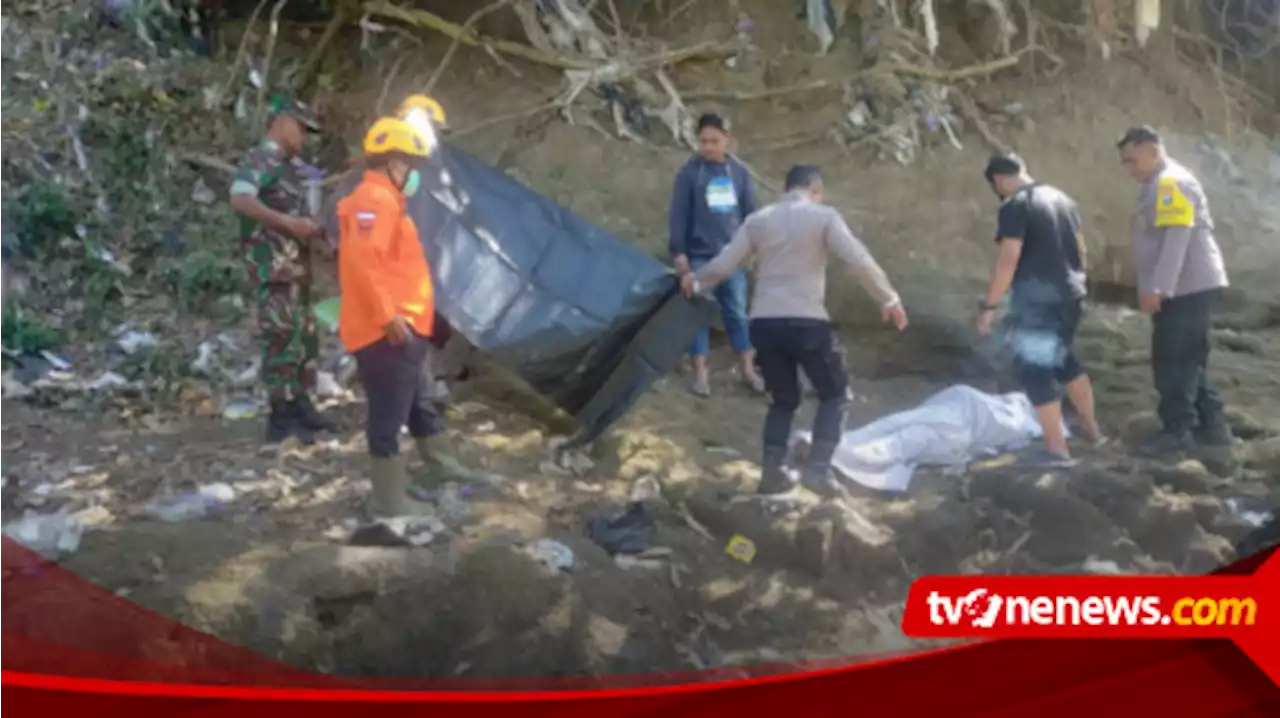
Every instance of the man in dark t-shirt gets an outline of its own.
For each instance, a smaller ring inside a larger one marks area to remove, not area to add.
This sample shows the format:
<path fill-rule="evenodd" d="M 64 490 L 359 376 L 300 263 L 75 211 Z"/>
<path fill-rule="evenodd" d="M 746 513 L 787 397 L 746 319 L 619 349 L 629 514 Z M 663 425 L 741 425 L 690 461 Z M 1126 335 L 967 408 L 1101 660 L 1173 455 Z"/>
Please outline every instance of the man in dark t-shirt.
<path fill-rule="evenodd" d="M 980 334 L 990 334 L 993 318 L 1003 296 L 1011 290 L 1009 335 L 1022 385 L 1036 411 L 1043 433 L 1044 446 L 1019 459 L 1025 465 L 1066 467 L 1073 464 L 1066 442 L 1061 405 L 1064 391 L 1077 410 L 1084 438 L 1097 445 L 1104 441 L 1096 420 L 1091 382 L 1072 350 L 1086 295 L 1085 249 L 1080 232 L 1080 216 L 1074 201 L 1059 189 L 1032 180 L 1018 155 L 1003 152 L 990 158 L 984 176 L 1001 200 L 996 240 L 1001 249 L 976 325 Z"/>

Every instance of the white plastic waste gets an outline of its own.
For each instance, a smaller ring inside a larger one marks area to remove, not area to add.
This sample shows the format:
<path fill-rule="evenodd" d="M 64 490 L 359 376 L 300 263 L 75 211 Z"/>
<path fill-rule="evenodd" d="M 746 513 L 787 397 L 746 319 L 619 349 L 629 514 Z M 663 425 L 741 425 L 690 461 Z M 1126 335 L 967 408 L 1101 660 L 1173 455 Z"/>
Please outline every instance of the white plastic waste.
<path fill-rule="evenodd" d="M 203 486 L 194 491 L 155 500 L 144 508 L 144 512 L 152 518 L 167 522 L 181 522 L 203 518 L 220 510 L 228 503 L 234 500 L 236 494 L 234 488 L 224 483 L 216 483 Z"/>
<path fill-rule="evenodd" d="M 575 558 L 572 550 L 560 542 L 549 539 L 541 539 L 531 545 L 524 548 L 525 553 L 536 560 L 557 571 L 568 571 L 573 567 Z"/>
<path fill-rule="evenodd" d="M 75 552 L 79 547 L 84 528 L 77 519 L 65 513 L 47 514 L 40 514 L 28 509 L 19 520 L 6 524 L 3 528 L 4 534 L 51 560 Z"/>

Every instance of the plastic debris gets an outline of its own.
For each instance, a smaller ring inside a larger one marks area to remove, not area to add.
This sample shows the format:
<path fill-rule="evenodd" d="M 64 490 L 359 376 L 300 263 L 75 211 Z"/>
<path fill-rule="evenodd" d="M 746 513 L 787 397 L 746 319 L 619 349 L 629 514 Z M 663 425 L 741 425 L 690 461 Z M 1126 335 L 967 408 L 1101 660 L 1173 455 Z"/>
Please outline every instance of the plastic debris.
<path fill-rule="evenodd" d="M 573 551 L 567 546 L 557 541 L 549 539 L 541 539 L 531 545 L 524 548 L 524 552 L 536 560 L 557 571 L 568 571 L 573 568 L 575 557 Z"/>
<path fill-rule="evenodd" d="M 118 388 L 128 387 L 130 382 L 120 375 L 114 372 L 105 372 L 86 384 L 86 388 L 92 391 L 103 391 Z"/>
<path fill-rule="evenodd" d="M 313 313 L 318 322 L 331 331 L 336 331 L 340 312 L 341 301 L 340 297 L 334 297 L 322 301 L 313 306 Z"/>
<path fill-rule="evenodd" d="M 433 490 L 424 490 L 415 490 L 412 494 L 415 499 L 426 502 L 435 502 L 439 500 L 442 492 Z M 457 496 L 464 499 L 469 499 L 477 496 L 480 492 L 479 488 L 465 484 L 457 487 Z"/>
<path fill-rule="evenodd" d="M 158 343 L 154 335 L 149 332 L 126 329 L 117 336 L 117 344 L 126 354 L 131 355 L 146 349 L 154 348 Z"/>
<path fill-rule="evenodd" d="M 79 547 L 84 527 L 73 517 L 64 513 L 42 514 L 27 510 L 19 520 L 8 523 L 3 528 L 3 533 L 49 559 L 54 559 L 75 552 Z"/>
<path fill-rule="evenodd" d="M 226 483 L 216 483 L 200 487 L 194 491 L 156 500 L 144 508 L 144 513 L 152 518 L 171 523 L 200 519 L 222 509 L 229 502 L 235 499 L 235 490 Z"/>
<path fill-rule="evenodd" d="M 754 560 L 756 553 L 756 546 L 751 540 L 739 534 L 735 534 L 729 541 L 725 550 L 727 554 L 738 560 L 748 564 Z"/>
<path fill-rule="evenodd" d="M 617 566 L 624 569 L 640 568 L 649 569 L 659 569 L 664 568 L 667 564 L 662 560 L 619 554 L 614 557 L 614 561 Z"/>
<path fill-rule="evenodd" d="M 437 507 L 441 515 L 447 519 L 460 520 L 466 518 L 470 513 L 470 506 L 462 496 L 462 489 L 454 482 L 448 482 L 442 487 L 436 500 Z"/>
<path fill-rule="evenodd" d="M 833 9 L 829 0 L 806 0 L 803 10 L 808 29 L 819 39 L 819 55 L 826 55 L 835 39 L 834 31 L 836 24 Z"/>
<path fill-rule="evenodd" d="M 378 519 L 372 523 L 351 530 L 348 544 L 355 546 L 415 547 L 425 546 L 434 541 L 436 537 L 447 532 L 447 528 L 439 518 L 434 516 L 405 516 Z"/>
<path fill-rule="evenodd" d="M 588 534 L 594 541 L 611 554 L 638 554 L 646 549 L 656 528 L 656 523 L 653 517 L 642 502 L 632 502 L 623 511 L 591 520 L 588 526 Z"/>
<path fill-rule="evenodd" d="M 260 408 L 257 402 L 250 400 L 241 399 L 232 401 L 225 406 L 223 410 L 223 418 L 233 421 L 254 419 L 258 414 Z"/>
<path fill-rule="evenodd" d="M 657 479 L 652 475 L 646 475 L 637 479 L 633 485 L 630 497 L 630 502 L 643 502 L 661 500 L 661 486 Z"/>
<path fill-rule="evenodd" d="M 347 392 L 338 382 L 332 373 L 322 371 L 316 373 L 316 385 L 315 392 L 318 398 L 340 398 L 346 396 Z"/>
<path fill-rule="evenodd" d="M 198 179 L 191 195 L 191 200 L 197 204 L 210 205 L 214 203 L 217 199 L 216 193 L 201 180 Z"/>

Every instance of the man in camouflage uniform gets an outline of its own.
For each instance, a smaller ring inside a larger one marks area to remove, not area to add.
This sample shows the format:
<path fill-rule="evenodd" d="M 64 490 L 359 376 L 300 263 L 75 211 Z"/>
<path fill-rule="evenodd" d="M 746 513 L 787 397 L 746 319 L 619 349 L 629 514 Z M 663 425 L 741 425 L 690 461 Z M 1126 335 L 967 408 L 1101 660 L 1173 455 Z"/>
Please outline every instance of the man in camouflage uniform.
<path fill-rule="evenodd" d="M 308 393 L 315 388 L 318 339 L 310 309 L 312 277 L 310 242 L 324 236 L 319 224 L 305 215 L 306 198 L 293 164 L 309 132 L 319 132 L 318 121 L 305 105 L 286 97 L 274 98 L 266 139 L 247 153 L 237 171 L 230 190 L 232 207 L 240 216 L 240 238 L 256 306 L 262 354 L 262 377 L 272 404 L 265 441 L 275 444 L 293 433 L 305 443 L 312 443 L 315 431 L 336 431 L 336 426 L 318 413 Z"/>

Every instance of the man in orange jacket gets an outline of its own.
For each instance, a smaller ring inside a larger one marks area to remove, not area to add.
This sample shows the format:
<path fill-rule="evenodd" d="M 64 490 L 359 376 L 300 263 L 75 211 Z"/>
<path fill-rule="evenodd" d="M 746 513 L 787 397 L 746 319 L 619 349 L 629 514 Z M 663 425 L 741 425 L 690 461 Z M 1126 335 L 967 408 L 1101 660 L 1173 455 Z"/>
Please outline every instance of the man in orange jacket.
<path fill-rule="evenodd" d="M 339 280 L 343 299 L 339 319 L 339 334 L 348 352 L 355 356 L 368 407 L 366 429 L 373 487 L 371 514 L 382 517 L 421 514 L 424 506 L 408 497 L 408 481 L 399 447 L 399 432 L 405 424 L 416 441 L 425 442 L 441 433 L 440 418 L 429 398 L 430 376 L 425 370 L 433 327 L 434 303 L 430 269 L 415 226 L 407 212 L 406 198 L 417 192 L 421 178 L 411 165 L 429 154 L 428 146 L 408 124 L 397 118 L 379 118 L 364 140 L 366 168 L 362 182 L 338 204 L 339 240 Z"/>

